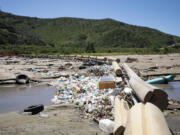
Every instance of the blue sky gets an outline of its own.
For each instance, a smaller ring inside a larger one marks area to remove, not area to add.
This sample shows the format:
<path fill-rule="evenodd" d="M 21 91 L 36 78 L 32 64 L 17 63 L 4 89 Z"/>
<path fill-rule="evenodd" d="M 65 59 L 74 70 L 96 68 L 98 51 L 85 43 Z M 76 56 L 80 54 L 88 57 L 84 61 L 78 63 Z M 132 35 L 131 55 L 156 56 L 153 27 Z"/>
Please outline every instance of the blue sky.
<path fill-rule="evenodd" d="M 44 18 L 67 17 L 71 17 L 86 18 L 95 19 L 110 18 L 130 24 L 151 27 L 167 33 L 180 36 L 180 0 L 0 0 L 0 10 L 4 11 L 19 15 L 37 17 Z"/>

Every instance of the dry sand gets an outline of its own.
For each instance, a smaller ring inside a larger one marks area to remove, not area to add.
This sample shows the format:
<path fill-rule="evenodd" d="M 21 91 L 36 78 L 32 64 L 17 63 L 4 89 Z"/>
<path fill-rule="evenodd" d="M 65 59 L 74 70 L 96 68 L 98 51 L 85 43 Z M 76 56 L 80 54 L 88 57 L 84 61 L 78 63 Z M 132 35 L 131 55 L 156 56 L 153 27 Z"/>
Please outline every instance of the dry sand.
<path fill-rule="evenodd" d="M 81 71 L 77 68 L 82 65 L 82 62 L 80 61 L 63 60 L 59 59 L 38 58 L 32 58 L 34 59 L 29 58 L 13 57 L 0 57 L 0 80 L 7 79 L 15 78 L 18 74 L 25 74 L 29 76 L 30 78 L 34 79 L 38 79 L 55 76 L 61 74 L 69 74 L 82 73 L 80 72 L 86 73 L 86 70 Z M 138 69 L 142 77 L 143 76 L 155 74 L 169 74 L 173 73 L 175 74 L 179 74 L 175 79 L 176 80 L 180 80 L 180 58 L 180 54 L 170 54 L 168 55 L 129 55 L 111 56 L 107 56 L 105 57 L 112 58 L 120 58 L 122 64 L 123 63 L 124 63 L 128 57 L 133 58 L 137 58 L 138 61 L 130 63 L 127 63 L 134 69 Z M 37 71 L 33 71 L 29 68 L 33 68 L 37 69 Z M 157 69 L 150 70 L 151 67 L 155 67 Z M 68 66 L 69 62 L 73 66 Z M 66 69 L 62 69 L 63 66 Z"/>
<path fill-rule="evenodd" d="M 98 125 L 96 125 L 88 120 L 84 119 L 81 118 L 81 114 L 79 110 L 73 105 L 59 105 L 55 106 L 47 107 L 43 113 L 48 114 L 48 118 L 42 118 L 38 115 L 23 115 L 16 112 L 14 112 L 6 114 L 1 114 L 0 117 L 0 135 L 105 135 L 98 127 Z"/>

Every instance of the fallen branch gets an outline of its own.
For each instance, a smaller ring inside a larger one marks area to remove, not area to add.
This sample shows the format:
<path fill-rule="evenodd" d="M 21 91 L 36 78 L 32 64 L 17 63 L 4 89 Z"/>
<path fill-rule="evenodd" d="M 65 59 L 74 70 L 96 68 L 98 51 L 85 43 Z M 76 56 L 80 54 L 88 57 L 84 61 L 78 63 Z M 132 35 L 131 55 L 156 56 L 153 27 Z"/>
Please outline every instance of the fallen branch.
<path fill-rule="evenodd" d="M 11 81 L 17 80 L 15 79 L 17 78 L 12 78 L 10 79 L 1 79 L 0 82 Z"/>

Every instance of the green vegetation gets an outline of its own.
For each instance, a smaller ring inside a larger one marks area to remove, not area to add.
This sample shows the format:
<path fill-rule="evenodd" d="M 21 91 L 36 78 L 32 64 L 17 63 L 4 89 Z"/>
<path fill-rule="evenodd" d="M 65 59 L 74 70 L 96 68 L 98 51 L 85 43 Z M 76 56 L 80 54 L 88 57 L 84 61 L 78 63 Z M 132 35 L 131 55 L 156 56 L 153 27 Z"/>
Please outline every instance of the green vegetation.
<path fill-rule="evenodd" d="M 110 53 L 119 54 L 150 54 L 163 53 L 180 52 L 180 37 L 175 36 L 163 33 L 157 30 L 149 28 L 130 25 L 110 19 L 94 20 L 86 19 L 68 18 L 43 19 L 28 17 L 14 15 L 0 11 L 0 53 L 17 54 L 23 53 L 24 54 L 61 54 L 82 53 L 80 54 L 89 53 L 95 53 L 106 54 Z"/>

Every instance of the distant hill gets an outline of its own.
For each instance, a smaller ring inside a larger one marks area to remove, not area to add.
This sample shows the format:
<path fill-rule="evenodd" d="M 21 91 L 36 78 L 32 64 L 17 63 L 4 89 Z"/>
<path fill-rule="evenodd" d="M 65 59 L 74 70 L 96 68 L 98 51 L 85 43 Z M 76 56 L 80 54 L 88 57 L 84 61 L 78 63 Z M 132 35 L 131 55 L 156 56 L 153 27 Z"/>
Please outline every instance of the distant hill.
<path fill-rule="evenodd" d="M 8 52 L 19 51 L 18 53 L 34 53 L 32 52 L 41 53 L 46 53 L 50 52 L 55 53 L 62 53 L 69 52 L 67 53 L 92 52 L 116 52 L 120 51 L 124 48 L 161 48 L 174 45 L 180 43 L 180 37 L 175 36 L 161 32 L 157 30 L 145 27 L 131 25 L 110 19 L 95 20 L 91 19 L 69 18 L 42 19 L 38 18 L 19 16 L 7 13 L 0 11 L 0 44 L 1 54 L 4 51 Z"/>

